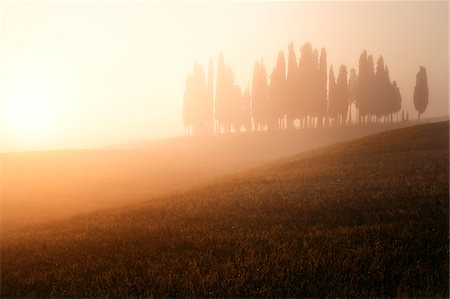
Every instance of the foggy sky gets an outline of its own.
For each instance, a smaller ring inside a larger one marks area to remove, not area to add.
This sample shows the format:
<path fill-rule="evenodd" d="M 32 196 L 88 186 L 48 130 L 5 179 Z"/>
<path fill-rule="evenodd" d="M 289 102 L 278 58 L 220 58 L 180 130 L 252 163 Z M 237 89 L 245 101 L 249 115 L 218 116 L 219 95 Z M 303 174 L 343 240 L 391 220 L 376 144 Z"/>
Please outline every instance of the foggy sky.
<path fill-rule="evenodd" d="M 262 58 L 269 74 L 274 66 L 277 53 L 281 48 L 287 55 L 287 44 L 293 41 L 298 59 L 300 45 L 309 41 L 316 48 L 326 47 L 328 64 L 333 64 L 335 70 L 342 64 L 357 69 L 359 56 L 364 48 L 377 59 L 380 54 L 389 68 L 391 80 L 397 80 L 402 96 L 402 107 L 409 111 L 411 118 L 417 117 L 411 100 L 416 77 L 420 64 L 427 68 L 430 93 L 428 108 L 423 117 L 448 115 L 448 2 L 178 2 L 4 2 L 0 3 L 0 123 L 2 131 L 2 151 L 87 147 L 182 135 L 184 131 L 182 120 L 182 101 L 185 79 L 196 60 L 205 66 L 212 56 L 216 67 L 219 50 L 224 52 L 226 62 L 234 70 L 237 82 L 244 90 L 250 83 L 254 62 Z M 42 93 L 49 96 L 55 112 L 54 131 L 44 136 L 23 136 L 12 128 L 6 117 L 8 102 L 14 100 L 13 93 L 38 85 Z"/>

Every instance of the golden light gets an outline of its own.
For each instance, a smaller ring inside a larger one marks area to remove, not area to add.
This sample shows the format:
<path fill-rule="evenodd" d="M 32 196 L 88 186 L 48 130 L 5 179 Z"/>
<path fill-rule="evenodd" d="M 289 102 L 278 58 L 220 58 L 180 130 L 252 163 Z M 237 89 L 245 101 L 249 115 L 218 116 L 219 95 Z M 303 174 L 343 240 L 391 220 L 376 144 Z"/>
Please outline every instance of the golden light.
<path fill-rule="evenodd" d="M 4 109 L 3 114 L 6 119 L 6 128 L 9 134 L 24 141 L 28 141 L 40 139 L 46 139 L 52 135 L 57 131 L 61 117 L 61 112 L 58 108 L 58 98 L 55 89 L 48 84 L 34 80 L 25 80 L 10 87 L 6 94 Z"/>

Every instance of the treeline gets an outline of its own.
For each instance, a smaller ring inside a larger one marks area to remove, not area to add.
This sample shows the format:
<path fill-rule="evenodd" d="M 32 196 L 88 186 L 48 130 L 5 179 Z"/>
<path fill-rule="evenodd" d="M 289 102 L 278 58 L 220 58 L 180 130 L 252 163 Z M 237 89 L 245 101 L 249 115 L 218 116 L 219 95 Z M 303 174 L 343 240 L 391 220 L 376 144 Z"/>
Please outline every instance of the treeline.
<path fill-rule="evenodd" d="M 348 72 L 346 66 L 342 65 L 335 71 L 332 65 L 328 68 L 326 51 L 323 47 L 320 52 L 309 43 L 305 43 L 300 49 L 300 56 L 298 60 L 292 42 L 288 47 L 287 61 L 283 51 L 279 52 L 275 66 L 268 77 L 263 61 L 255 62 L 251 84 L 244 91 L 236 84 L 233 71 L 230 66 L 226 66 L 223 53 L 219 54 L 216 79 L 214 88 L 214 78 L 213 60 L 209 61 L 207 76 L 202 65 L 195 64 L 192 73 L 187 76 L 183 106 L 183 120 L 187 134 L 209 132 L 252 131 L 323 127 L 342 125 L 352 123 L 352 116 L 359 124 L 389 122 L 399 121 L 398 113 L 401 109 L 402 98 L 396 81 L 391 81 L 388 68 L 385 64 L 382 55 L 378 58 L 375 69 L 373 57 L 364 50 L 360 56 L 358 73 L 354 68 Z M 352 109 L 356 111 L 357 115 L 351 116 Z M 401 119 L 406 119 L 403 112 Z"/>

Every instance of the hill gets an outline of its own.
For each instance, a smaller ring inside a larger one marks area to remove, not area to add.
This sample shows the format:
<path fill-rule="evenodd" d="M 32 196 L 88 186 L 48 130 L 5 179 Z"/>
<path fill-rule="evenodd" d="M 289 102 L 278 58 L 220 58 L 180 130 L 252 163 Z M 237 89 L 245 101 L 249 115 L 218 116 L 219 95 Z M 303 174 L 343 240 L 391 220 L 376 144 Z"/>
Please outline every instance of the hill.
<path fill-rule="evenodd" d="M 395 130 L 314 150 L 261 167 L 206 183 L 189 190 L 155 198 L 144 203 L 94 213 L 4 234 L 1 240 L 1 297 L 136 297 L 140 296 L 173 297 L 448 297 L 449 131 L 449 123 L 445 122 Z"/>
<path fill-rule="evenodd" d="M 183 190 L 221 176 L 252 168 L 274 160 L 296 154 L 306 150 L 354 138 L 408 124 L 409 123 L 397 123 L 392 125 L 356 126 L 311 130 L 249 133 L 185 137 L 122 145 L 108 148 L 85 150 L 71 150 L 13 153 L 0 154 L 2 175 L 0 179 L 2 188 L 1 205 L 1 230 L 5 231 L 26 225 L 31 225 L 94 211 L 142 201 L 157 196 Z"/>

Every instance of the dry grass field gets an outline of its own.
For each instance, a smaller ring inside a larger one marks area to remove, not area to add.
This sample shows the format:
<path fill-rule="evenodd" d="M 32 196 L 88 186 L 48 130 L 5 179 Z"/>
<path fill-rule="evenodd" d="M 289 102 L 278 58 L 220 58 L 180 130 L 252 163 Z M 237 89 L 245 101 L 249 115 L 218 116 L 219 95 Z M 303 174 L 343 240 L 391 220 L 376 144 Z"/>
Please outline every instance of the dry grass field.
<path fill-rule="evenodd" d="M 1 297 L 449 297 L 448 231 L 449 221 L 449 122 L 442 122 L 390 131 L 325 147 L 234 174 L 218 176 L 212 181 L 197 181 L 196 186 L 185 190 L 174 190 L 140 203 L 131 203 L 125 207 L 108 209 L 27 227 L 5 230 L 1 237 Z"/>

